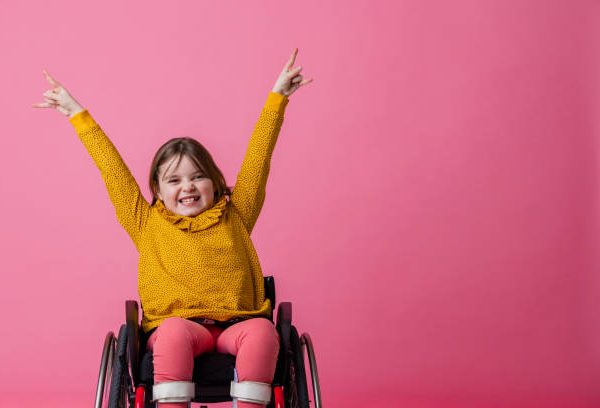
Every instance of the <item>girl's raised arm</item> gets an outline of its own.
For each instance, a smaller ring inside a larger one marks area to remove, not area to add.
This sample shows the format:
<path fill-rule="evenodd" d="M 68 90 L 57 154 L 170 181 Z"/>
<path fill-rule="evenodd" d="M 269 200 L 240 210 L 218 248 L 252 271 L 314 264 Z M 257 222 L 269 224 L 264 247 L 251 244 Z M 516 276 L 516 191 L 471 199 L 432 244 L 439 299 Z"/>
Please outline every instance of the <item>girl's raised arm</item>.
<path fill-rule="evenodd" d="M 268 97 L 251 137 L 244 160 L 231 196 L 232 203 L 238 211 L 249 233 L 253 228 L 264 203 L 266 184 L 270 167 L 271 156 L 283 121 L 284 112 L 289 98 L 296 90 L 312 81 L 312 79 L 305 81 L 300 73 L 302 67 L 292 68 L 299 49 L 295 49 L 290 59 L 285 65 Z"/>
<path fill-rule="evenodd" d="M 52 108 L 68 116 L 80 139 L 99 169 L 104 180 L 111 200 L 115 208 L 118 220 L 133 240 L 136 246 L 147 219 L 150 206 L 144 198 L 137 183 L 115 147 L 100 127 L 91 116 L 71 95 L 66 88 L 44 71 L 45 76 L 52 88 L 44 93 L 44 102 L 32 105 L 37 108 Z"/>

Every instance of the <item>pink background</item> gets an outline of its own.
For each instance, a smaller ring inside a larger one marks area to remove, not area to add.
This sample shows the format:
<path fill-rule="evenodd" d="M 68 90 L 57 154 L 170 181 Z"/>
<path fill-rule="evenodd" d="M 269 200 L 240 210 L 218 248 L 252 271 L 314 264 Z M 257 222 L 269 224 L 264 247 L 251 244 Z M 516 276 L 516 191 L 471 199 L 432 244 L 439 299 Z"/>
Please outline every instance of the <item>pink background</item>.
<path fill-rule="evenodd" d="M 124 321 L 124 299 L 136 298 L 136 252 L 116 221 L 100 176 L 62 114 L 30 108 L 48 87 L 40 71 L 46 67 L 91 111 L 117 145 L 145 192 L 148 168 L 155 149 L 168 138 L 185 135 L 199 138 L 213 153 L 230 183 L 234 182 L 250 133 L 268 92 L 294 47 L 300 47 L 298 62 L 315 82 L 293 95 L 273 161 L 268 198 L 253 237 L 266 273 L 276 276 L 279 300 L 293 301 L 296 326 L 312 335 L 317 351 L 325 407 L 600 407 L 599 227 L 600 5 L 597 1 L 495 0 L 282 1 L 23 1 L 3 2 L 0 11 L 1 78 L 0 175 L 3 268 L 0 277 L 0 406 L 84 407 L 92 405 L 103 337 Z"/>

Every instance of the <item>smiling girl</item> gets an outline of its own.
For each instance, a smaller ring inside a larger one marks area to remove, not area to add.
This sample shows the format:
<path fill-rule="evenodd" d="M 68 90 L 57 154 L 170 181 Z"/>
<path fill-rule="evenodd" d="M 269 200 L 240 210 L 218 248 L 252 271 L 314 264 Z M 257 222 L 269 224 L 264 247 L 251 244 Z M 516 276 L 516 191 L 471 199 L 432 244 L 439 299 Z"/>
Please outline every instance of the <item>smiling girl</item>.
<path fill-rule="evenodd" d="M 221 172 L 206 149 L 198 142 L 190 138 L 179 138 L 168 141 L 157 152 L 151 165 L 149 182 L 153 198 L 150 204 L 144 199 L 137 183 L 114 146 L 89 112 L 82 107 L 61 84 L 44 71 L 52 88 L 44 93 L 45 102 L 33 105 L 40 108 L 53 108 L 68 116 L 80 139 L 100 170 L 118 219 L 133 241 L 139 253 L 138 288 L 143 310 L 142 330 L 149 336 L 147 346 L 154 355 L 154 380 L 153 397 L 161 408 L 185 407 L 194 396 L 194 386 L 191 382 L 194 356 L 214 350 L 235 355 L 238 383 L 269 395 L 279 348 L 278 334 L 269 319 L 271 305 L 264 292 L 262 271 L 250 236 L 263 204 L 271 157 L 283 120 L 290 95 L 313 80 L 303 80 L 300 67 L 293 67 L 297 54 L 297 48 L 284 67 L 268 97 L 253 133 L 234 188 L 230 191 Z M 264 406 L 268 401 L 231 395 L 239 408 Z"/>

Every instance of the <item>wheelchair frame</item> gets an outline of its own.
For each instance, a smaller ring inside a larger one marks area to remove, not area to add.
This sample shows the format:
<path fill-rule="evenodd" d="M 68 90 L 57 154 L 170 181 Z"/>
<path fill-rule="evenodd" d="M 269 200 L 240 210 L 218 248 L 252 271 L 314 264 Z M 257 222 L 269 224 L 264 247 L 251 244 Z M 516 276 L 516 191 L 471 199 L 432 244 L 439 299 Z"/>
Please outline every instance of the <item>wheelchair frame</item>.
<path fill-rule="evenodd" d="M 128 300 L 126 304 L 126 323 L 121 326 L 117 338 L 111 330 L 105 337 L 96 391 L 95 408 L 148 408 L 156 406 L 150 401 L 152 385 L 140 383 L 141 353 L 145 347 L 140 347 L 140 331 L 138 305 L 136 301 Z M 276 327 L 280 337 L 280 349 L 272 387 L 272 398 L 268 408 L 322 408 L 321 395 L 315 354 L 311 336 L 307 332 L 299 336 L 296 327 L 292 325 L 292 304 L 288 302 L 281 302 L 277 310 Z M 270 299 L 272 307 L 271 316 L 275 305 L 275 287 L 273 277 L 269 276 L 264 278 L 266 298 Z M 204 403 L 231 401 L 229 394 L 203 399 L 202 394 L 190 401 Z M 305 356 L 309 364 L 313 395 L 313 401 L 309 400 L 307 380 L 307 373 L 305 369 Z"/>

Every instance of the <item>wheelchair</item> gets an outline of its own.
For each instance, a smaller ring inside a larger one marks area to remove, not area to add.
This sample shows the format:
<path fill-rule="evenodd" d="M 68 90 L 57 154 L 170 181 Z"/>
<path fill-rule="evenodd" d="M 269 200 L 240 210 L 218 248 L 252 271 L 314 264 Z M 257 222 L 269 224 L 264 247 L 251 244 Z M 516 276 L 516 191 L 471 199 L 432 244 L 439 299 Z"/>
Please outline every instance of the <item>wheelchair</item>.
<path fill-rule="evenodd" d="M 129 300 L 125 302 L 126 308 L 126 323 L 121 326 L 117 338 L 112 331 L 107 333 L 104 343 L 96 392 L 95 408 L 154 408 L 152 397 L 153 375 L 152 352 L 144 348 L 148 337 L 141 329 L 137 301 Z M 321 395 L 314 349 L 311 338 L 308 333 L 298 334 L 296 327 L 292 325 L 292 305 L 288 302 L 281 302 L 277 310 L 276 328 L 280 338 L 280 348 L 271 393 L 271 400 L 267 407 L 272 408 L 321 408 Z M 235 375 L 235 356 L 210 351 L 195 358 L 192 382 L 195 388 L 195 396 L 190 403 L 213 403 L 231 401 L 230 388 Z M 265 295 L 271 302 L 272 309 L 270 319 L 273 323 L 273 310 L 275 306 L 275 286 L 273 277 L 264 277 Z M 312 400 L 310 399 L 308 385 L 308 374 L 305 368 L 305 355 L 309 363 L 310 378 L 312 385 Z"/>

